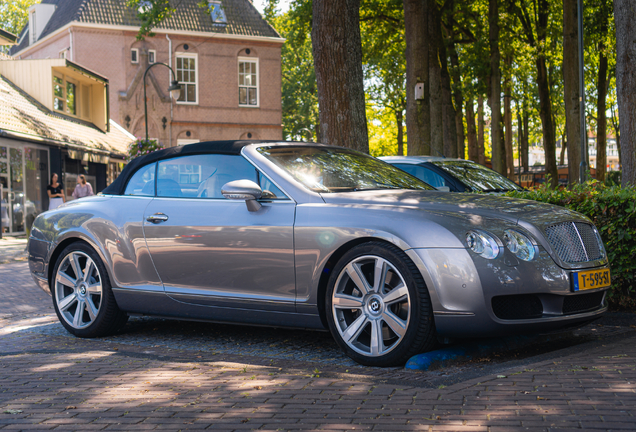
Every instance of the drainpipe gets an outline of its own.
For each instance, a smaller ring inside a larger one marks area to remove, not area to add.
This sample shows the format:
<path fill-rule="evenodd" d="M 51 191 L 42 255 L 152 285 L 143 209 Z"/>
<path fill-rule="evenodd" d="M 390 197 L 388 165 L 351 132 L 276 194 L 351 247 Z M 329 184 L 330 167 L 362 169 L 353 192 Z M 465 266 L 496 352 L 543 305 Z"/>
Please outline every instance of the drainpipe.
<path fill-rule="evenodd" d="M 172 147 L 172 133 L 173 111 L 173 101 L 171 97 L 170 98 L 170 114 L 169 137 L 169 146 Z M 172 40 L 170 39 L 168 34 L 166 34 L 166 38 L 169 42 L 169 65 L 172 70 Z M 171 85 L 170 78 L 170 74 L 168 74 L 169 80 L 169 85 Z"/>
<path fill-rule="evenodd" d="M 70 49 L 69 47 L 70 53 L 70 60 L 73 61 L 74 61 L 73 48 L 73 35 L 72 28 L 69 28 L 68 31 L 69 31 L 70 39 Z"/>

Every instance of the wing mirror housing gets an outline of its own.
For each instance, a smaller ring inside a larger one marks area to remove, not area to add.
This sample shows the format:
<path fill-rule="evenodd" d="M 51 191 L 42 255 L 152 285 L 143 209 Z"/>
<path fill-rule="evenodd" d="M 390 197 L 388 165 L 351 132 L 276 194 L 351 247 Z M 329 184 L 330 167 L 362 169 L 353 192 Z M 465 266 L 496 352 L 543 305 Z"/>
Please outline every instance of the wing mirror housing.
<path fill-rule="evenodd" d="M 245 201 L 247 207 L 250 212 L 255 212 L 261 209 L 261 205 L 257 200 L 261 198 L 262 194 L 262 190 L 258 184 L 250 180 L 237 180 L 226 183 L 222 187 L 221 193 L 226 199 L 237 200 L 241 200 Z"/>

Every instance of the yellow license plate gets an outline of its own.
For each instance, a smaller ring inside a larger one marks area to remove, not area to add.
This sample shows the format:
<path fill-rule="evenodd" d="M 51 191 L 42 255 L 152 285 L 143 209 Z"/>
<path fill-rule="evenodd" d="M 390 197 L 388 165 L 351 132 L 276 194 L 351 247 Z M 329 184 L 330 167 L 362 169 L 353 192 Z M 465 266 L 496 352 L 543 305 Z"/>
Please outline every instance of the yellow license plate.
<path fill-rule="evenodd" d="M 573 273 L 573 285 L 574 291 L 579 291 L 592 289 L 605 288 L 611 286 L 611 280 L 609 267 L 604 269 L 592 270 Z"/>

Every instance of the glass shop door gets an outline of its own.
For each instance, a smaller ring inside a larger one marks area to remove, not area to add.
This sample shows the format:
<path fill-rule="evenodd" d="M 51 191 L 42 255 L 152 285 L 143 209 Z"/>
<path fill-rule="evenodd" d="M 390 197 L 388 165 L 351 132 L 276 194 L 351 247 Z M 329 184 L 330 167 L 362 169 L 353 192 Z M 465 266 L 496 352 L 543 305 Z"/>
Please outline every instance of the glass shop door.
<path fill-rule="evenodd" d="M 0 198 L 0 210 L 2 233 L 9 235 L 17 235 L 24 234 L 29 230 L 36 216 L 43 211 L 43 207 L 48 203 L 46 192 L 46 186 L 48 182 L 48 150 L 32 147 L 14 147 L 2 144 L 0 148 L 0 183 L 1 187 Z"/>
<path fill-rule="evenodd" d="M 2 233 L 7 234 L 11 233 L 12 225 L 11 214 L 9 200 L 10 195 L 9 180 L 8 146 L 0 146 L 0 224 Z"/>

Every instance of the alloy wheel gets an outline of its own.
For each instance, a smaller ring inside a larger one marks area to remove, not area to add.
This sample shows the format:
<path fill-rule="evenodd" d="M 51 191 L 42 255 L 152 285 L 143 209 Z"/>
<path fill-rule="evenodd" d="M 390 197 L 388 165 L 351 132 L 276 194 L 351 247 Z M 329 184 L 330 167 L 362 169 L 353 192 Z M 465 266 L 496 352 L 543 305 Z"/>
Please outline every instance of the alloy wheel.
<path fill-rule="evenodd" d="M 102 279 L 99 271 L 92 258 L 82 251 L 74 251 L 65 256 L 58 267 L 54 281 L 55 300 L 60 314 L 68 325 L 76 329 L 86 328 L 96 320 L 102 303 L 103 294 Z"/>
<path fill-rule="evenodd" d="M 338 276 L 332 296 L 332 311 L 336 326 L 343 341 L 353 350 L 365 356 L 377 357 L 387 354 L 400 344 L 408 328 L 410 318 L 411 302 L 409 291 L 402 275 L 387 259 L 373 255 L 365 255 L 350 261 L 342 270 Z"/>

